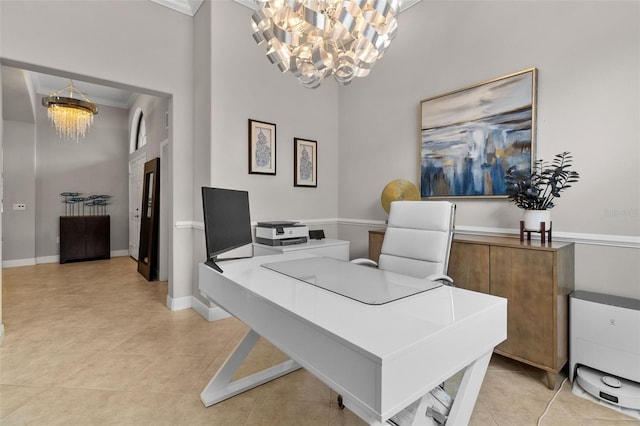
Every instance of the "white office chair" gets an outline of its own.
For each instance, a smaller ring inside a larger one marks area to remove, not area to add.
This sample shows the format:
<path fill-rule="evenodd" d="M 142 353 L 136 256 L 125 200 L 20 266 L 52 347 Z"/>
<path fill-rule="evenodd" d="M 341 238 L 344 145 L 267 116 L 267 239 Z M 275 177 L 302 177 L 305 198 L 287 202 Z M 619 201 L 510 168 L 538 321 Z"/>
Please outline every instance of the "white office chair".
<path fill-rule="evenodd" d="M 452 286 L 454 280 L 447 275 L 450 250 L 454 232 L 455 204 L 447 201 L 395 201 L 391 203 L 388 222 L 378 262 L 368 259 L 360 258 L 350 261 L 358 264 L 362 264 L 402 274 L 435 281 L 440 280 Z M 442 386 L 437 386 L 410 407 L 390 419 L 390 424 L 413 424 L 414 418 L 419 412 L 423 415 L 426 406 L 426 416 L 431 419 L 428 424 L 445 424 L 453 400 L 444 390 Z M 338 404 L 342 407 L 342 397 L 338 395 Z"/>
<path fill-rule="evenodd" d="M 388 222 L 378 263 L 368 259 L 353 259 L 354 263 L 376 266 L 381 269 L 406 275 L 433 280 L 443 280 L 452 285 L 453 281 L 447 274 L 450 250 L 454 231 L 455 204 L 447 201 L 393 201 L 391 205 Z"/>

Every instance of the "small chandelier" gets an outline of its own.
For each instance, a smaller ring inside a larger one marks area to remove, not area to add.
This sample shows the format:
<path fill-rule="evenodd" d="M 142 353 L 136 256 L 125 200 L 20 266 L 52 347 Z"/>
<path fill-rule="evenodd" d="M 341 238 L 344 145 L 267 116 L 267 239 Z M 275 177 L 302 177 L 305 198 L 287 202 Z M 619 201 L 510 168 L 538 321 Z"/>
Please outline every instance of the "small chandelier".
<path fill-rule="evenodd" d="M 89 100 L 84 94 L 73 85 L 73 80 L 69 85 L 47 96 L 42 98 L 42 104 L 48 109 L 48 116 L 56 130 L 57 134 L 62 138 L 78 141 L 80 137 L 84 138 L 90 126 L 93 122 L 93 116 L 98 113 L 96 105 Z M 59 96 L 66 90 L 68 90 L 70 96 Z M 83 99 L 74 98 L 74 92 L 78 93 Z"/>
<path fill-rule="evenodd" d="M 368 75 L 375 62 L 382 57 L 397 33 L 397 24 L 396 17 L 400 5 L 399 0 L 268 0 L 257 2 L 262 5 L 252 16 L 253 38 L 259 44 L 265 41 L 269 45 L 265 56 L 283 72 L 290 71 L 304 87 L 317 88 L 322 79 L 332 74 L 340 84 L 349 84 L 354 77 L 363 77 Z"/>

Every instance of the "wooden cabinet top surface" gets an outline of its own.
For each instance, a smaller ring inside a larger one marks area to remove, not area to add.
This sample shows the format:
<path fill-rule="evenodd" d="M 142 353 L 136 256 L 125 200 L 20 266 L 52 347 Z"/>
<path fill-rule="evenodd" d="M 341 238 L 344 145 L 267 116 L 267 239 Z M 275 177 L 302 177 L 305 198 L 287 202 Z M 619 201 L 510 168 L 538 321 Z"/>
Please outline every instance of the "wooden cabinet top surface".
<path fill-rule="evenodd" d="M 518 235 L 508 236 L 492 236 L 480 235 L 454 234 L 454 242 L 499 246 L 517 248 L 543 250 L 555 251 L 568 246 L 574 245 L 573 242 L 564 242 L 555 241 L 542 244 L 540 240 L 540 235 L 532 233 L 531 240 L 520 241 Z M 385 228 L 375 229 L 369 231 L 370 234 L 379 234 L 383 235 L 385 232 Z"/>
<path fill-rule="evenodd" d="M 518 236 L 508 237 L 489 236 L 477 235 L 454 235 L 454 241 L 458 242 L 476 244 L 481 244 L 517 248 L 555 251 L 575 244 L 572 242 L 561 242 L 555 241 L 542 244 L 539 235 L 532 235 L 530 241 L 525 240 L 521 242 Z"/>

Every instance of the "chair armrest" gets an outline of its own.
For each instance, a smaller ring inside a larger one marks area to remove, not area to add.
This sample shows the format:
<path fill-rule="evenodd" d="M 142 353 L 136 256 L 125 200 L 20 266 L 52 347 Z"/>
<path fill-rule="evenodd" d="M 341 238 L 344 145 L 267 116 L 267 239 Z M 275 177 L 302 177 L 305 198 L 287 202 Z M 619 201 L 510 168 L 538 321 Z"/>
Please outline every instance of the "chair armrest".
<path fill-rule="evenodd" d="M 447 275 L 441 274 L 433 274 L 425 278 L 434 281 L 441 281 L 446 285 L 454 286 L 453 285 L 453 279 Z"/>
<path fill-rule="evenodd" d="M 378 266 L 377 262 L 374 261 L 370 259 L 364 258 L 355 258 L 357 259 L 352 259 L 350 262 L 355 264 L 369 266 L 373 267 L 377 267 Z"/>

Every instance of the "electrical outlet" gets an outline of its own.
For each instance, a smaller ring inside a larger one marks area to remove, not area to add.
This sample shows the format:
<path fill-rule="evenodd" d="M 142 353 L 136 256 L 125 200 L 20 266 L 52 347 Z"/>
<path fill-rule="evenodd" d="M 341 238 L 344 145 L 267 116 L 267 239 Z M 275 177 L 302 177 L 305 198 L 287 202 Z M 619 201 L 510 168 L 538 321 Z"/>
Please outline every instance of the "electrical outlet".
<path fill-rule="evenodd" d="M 23 203 L 15 203 L 17 204 L 13 204 L 13 210 L 17 210 L 22 211 L 26 210 L 26 205 Z"/>

